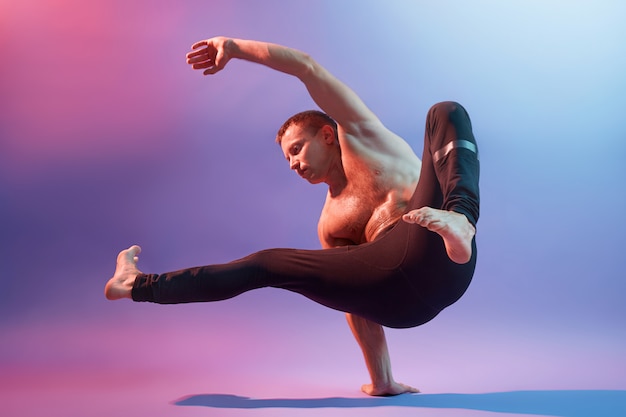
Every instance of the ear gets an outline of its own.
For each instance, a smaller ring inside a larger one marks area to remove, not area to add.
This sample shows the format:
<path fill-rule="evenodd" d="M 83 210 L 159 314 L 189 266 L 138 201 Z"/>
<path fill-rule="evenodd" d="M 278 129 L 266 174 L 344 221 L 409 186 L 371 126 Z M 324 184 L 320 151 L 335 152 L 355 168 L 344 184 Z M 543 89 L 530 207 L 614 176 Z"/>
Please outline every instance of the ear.
<path fill-rule="evenodd" d="M 323 137 L 325 143 L 329 145 L 333 144 L 335 141 L 335 132 L 333 128 L 329 125 L 325 125 L 323 126 L 322 126 L 321 130 Z"/>

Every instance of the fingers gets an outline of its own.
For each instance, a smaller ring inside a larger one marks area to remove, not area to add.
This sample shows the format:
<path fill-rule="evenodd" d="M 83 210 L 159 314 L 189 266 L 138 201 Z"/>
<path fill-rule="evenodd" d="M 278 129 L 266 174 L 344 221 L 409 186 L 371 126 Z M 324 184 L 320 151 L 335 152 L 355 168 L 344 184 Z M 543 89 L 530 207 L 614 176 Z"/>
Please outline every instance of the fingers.
<path fill-rule="evenodd" d="M 210 48 L 206 47 L 204 48 L 192 51 L 186 54 L 187 62 L 187 63 L 191 64 L 199 62 L 208 61 L 206 60 L 210 59 L 209 49 Z"/>
<path fill-rule="evenodd" d="M 209 55 L 205 53 L 201 55 L 197 55 L 191 56 L 190 53 L 187 57 L 187 63 L 189 64 L 193 64 L 206 61 L 209 59 L 208 56 Z"/>
<path fill-rule="evenodd" d="M 186 55 L 187 63 L 191 65 L 193 69 L 198 70 L 204 69 L 204 75 L 213 74 L 221 70 L 225 66 L 226 62 L 225 56 L 223 48 L 217 47 L 208 40 L 203 40 L 192 45 L 193 50 Z"/>
<path fill-rule="evenodd" d="M 192 65 L 193 69 L 200 69 L 207 68 L 212 65 L 213 65 L 210 53 L 209 43 L 208 40 L 203 40 L 193 44 L 191 48 L 193 50 L 186 54 L 187 63 Z"/>
<path fill-rule="evenodd" d="M 202 40 L 193 44 L 191 48 L 192 49 L 194 50 L 201 47 L 201 46 L 205 46 L 208 45 L 208 40 Z"/>
<path fill-rule="evenodd" d="M 192 60 L 187 61 L 192 65 L 193 69 L 197 70 L 202 69 L 206 69 L 203 71 L 203 75 L 214 74 L 223 69 L 225 65 L 225 60 L 222 53 L 218 53 L 215 58 L 211 58 L 207 56 L 202 56 Z"/>
<path fill-rule="evenodd" d="M 405 389 L 407 393 L 420 393 L 420 390 L 414 387 L 406 385 L 407 384 L 401 384 Z"/>
<path fill-rule="evenodd" d="M 204 45 L 205 47 L 198 49 L 200 47 L 194 47 L 198 44 L 196 44 L 191 48 L 194 49 L 186 54 L 187 59 L 193 58 L 204 55 L 208 55 L 208 45 L 205 41 Z"/>
<path fill-rule="evenodd" d="M 211 58 L 205 49 L 203 51 L 193 55 L 189 54 L 187 58 L 187 63 L 191 65 L 194 70 L 212 68 L 217 66 L 217 58 Z"/>
<path fill-rule="evenodd" d="M 201 69 L 210 68 L 215 66 L 215 64 L 213 60 L 208 60 L 204 61 L 195 63 L 190 62 L 190 65 L 191 63 L 193 69 Z"/>

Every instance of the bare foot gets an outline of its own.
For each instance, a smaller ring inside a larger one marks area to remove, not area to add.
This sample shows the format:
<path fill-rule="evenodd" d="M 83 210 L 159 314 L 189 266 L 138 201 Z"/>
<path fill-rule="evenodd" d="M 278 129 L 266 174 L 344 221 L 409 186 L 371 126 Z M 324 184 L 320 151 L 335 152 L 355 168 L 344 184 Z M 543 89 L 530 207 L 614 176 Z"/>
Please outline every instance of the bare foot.
<path fill-rule="evenodd" d="M 475 227 L 469 222 L 465 215 L 451 211 L 441 210 L 428 207 L 422 207 L 422 208 L 411 211 L 403 216 L 403 220 L 409 223 L 415 223 L 437 233 L 443 238 L 447 253 L 450 259 L 454 262 L 460 264 L 466 263 L 470 260 L 472 253 L 472 248 L 471 243 L 476 231 Z"/>
<path fill-rule="evenodd" d="M 361 390 L 365 393 L 372 396 L 393 396 L 402 394 L 407 393 L 419 393 L 420 391 L 413 387 L 401 383 L 393 382 L 391 384 L 383 386 L 375 386 L 372 384 L 366 384 L 362 386 Z"/>
<path fill-rule="evenodd" d="M 107 283 L 105 287 L 105 297 L 110 300 L 115 300 L 123 298 L 131 298 L 131 292 L 136 276 L 142 272 L 137 269 L 138 255 L 141 251 L 141 247 L 134 245 L 129 248 L 118 253 L 116 269 L 114 275 Z"/>

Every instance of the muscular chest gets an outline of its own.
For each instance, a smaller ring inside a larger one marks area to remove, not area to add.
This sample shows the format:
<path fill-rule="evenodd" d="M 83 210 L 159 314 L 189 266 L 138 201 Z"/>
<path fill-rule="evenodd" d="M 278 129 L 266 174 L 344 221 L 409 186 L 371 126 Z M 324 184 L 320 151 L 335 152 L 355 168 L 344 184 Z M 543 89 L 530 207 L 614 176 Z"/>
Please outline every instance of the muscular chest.
<path fill-rule="evenodd" d="M 419 160 L 408 163 L 382 161 L 365 163 L 360 159 L 351 159 L 346 157 L 344 163 L 346 177 L 350 180 L 345 188 L 335 195 L 328 193 L 318 226 L 318 234 L 324 245 L 330 247 L 371 242 L 396 223 L 405 211 L 419 179 L 419 169 L 421 165 Z"/>
<path fill-rule="evenodd" d="M 403 213 L 407 203 L 398 192 L 391 191 L 386 193 L 362 193 L 364 192 L 348 193 L 337 198 L 327 198 L 320 220 L 319 227 L 320 237 L 331 246 L 339 246 L 347 244 L 359 244 L 374 240 L 381 232 L 395 223 Z"/>

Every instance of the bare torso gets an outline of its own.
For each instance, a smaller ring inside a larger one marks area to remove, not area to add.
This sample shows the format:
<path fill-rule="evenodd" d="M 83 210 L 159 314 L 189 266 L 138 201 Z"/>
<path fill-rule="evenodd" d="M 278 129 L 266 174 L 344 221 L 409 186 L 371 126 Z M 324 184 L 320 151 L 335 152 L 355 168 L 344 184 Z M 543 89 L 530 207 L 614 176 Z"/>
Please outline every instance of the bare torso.
<path fill-rule="evenodd" d="M 417 184 L 421 162 L 417 157 L 412 156 L 405 161 L 393 164 L 380 160 L 373 159 L 369 160 L 363 158 L 353 159 L 352 155 L 344 150 L 343 157 L 346 172 L 347 184 L 342 190 L 334 195 L 329 191 L 318 224 L 318 232 L 320 240 L 326 248 L 348 245 L 356 245 L 372 241 L 389 229 L 398 221 L 404 212 Z"/>

